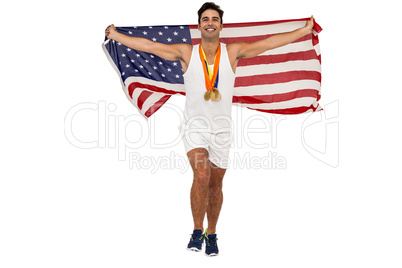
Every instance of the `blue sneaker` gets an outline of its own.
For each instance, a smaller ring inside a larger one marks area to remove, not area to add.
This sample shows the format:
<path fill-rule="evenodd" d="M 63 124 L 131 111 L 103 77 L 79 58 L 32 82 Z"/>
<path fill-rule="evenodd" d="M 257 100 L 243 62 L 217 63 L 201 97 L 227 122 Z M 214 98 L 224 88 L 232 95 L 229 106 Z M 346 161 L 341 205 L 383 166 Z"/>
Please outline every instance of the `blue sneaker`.
<path fill-rule="evenodd" d="M 217 244 L 217 235 L 215 234 L 207 235 L 206 231 L 205 234 L 205 240 L 206 242 L 205 255 L 211 257 L 220 255 L 219 254 L 219 252 Z"/>
<path fill-rule="evenodd" d="M 187 250 L 194 251 L 198 252 L 201 251 L 203 242 L 205 238 L 203 232 L 202 234 L 202 230 L 197 230 L 194 230 L 192 235 L 191 236 L 189 244 L 188 242 Z"/>

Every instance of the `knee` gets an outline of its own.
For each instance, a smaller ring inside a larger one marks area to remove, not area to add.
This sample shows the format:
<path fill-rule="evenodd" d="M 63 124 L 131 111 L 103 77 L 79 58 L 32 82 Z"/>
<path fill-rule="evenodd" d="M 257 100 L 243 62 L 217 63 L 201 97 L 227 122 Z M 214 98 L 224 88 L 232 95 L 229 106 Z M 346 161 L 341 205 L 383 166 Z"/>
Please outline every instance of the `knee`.
<path fill-rule="evenodd" d="M 194 182 L 204 187 L 208 187 L 210 178 L 210 175 L 208 170 L 199 170 L 201 171 L 197 171 L 194 175 Z"/>
<path fill-rule="evenodd" d="M 213 182 L 211 181 L 209 185 L 209 191 L 211 196 L 216 197 L 217 197 L 222 194 L 222 183 L 220 182 Z"/>

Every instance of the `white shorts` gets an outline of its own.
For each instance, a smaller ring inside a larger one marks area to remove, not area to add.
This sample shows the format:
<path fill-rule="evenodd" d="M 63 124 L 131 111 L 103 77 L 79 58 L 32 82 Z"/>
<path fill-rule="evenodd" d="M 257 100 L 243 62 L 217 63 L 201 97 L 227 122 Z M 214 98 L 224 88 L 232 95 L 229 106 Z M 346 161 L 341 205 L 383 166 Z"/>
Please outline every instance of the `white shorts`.
<path fill-rule="evenodd" d="M 220 168 L 227 169 L 230 161 L 229 156 L 230 149 L 232 142 L 232 133 L 228 132 L 212 133 L 201 130 L 201 131 L 193 129 L 184 130 L 183 140 L 185 149 L 187 153 L 193 149 L 198 148 L 203 148 L 207 150 L 209 154 L 208 159 L 213 163 Z"/>

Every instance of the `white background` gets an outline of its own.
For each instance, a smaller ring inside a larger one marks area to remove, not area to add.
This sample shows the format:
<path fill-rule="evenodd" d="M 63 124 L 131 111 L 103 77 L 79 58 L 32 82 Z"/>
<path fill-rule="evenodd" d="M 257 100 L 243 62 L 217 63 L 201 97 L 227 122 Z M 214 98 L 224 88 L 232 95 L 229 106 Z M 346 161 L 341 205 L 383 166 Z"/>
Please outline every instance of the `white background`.
<path fill-rule="evenodd" d="M 218 225 L 218 235 L 221 254 L 216 258 L 208 258 L 185 250 L 192 228 L 189 194 L 192 178 L 191 170 L 183 172 L 178 168 L 156 170 L 131 168 L 128 160 L 118 160 L 118 149 L 107 143 L 92 149 L 76 148 L 65 135 L 65 117 L 78 104 L 107 105 L 116 110 L 106 112 L 111 121 L 139 114 L 123 94 L 117 75 L 108 62 L 101 48 L 105 27 L 112 23 L 118 26 L 179 24 L 196 24 L 196 12 L 204 1 L 71 1 L 65 2 L 43 1 L 15 1 L 2 8 L 1 25 L 1 57 L 0 144 L 1 160 L 0 209 L 0 267 L 166 267 L 224 267 L 235 264 L 250 267 L 401 267 L 402 233 L 400 152 L 401 148 L 400 111 L 400 23 L 398 9 L 391 1 L 238 1 L 222 0 L 218 2 L 225 12 L 224 22 L 238 22 L 301 18 L 313 15 L 324 30 L 320 35 L 323 74 L 321 106 L 329 106 L 335 115 L 327 129 L 324 121 L 315 132 L 311 129 L 302 136 L 303 124 L 310 115 L 288 116 L 277 125 L 276 148 L 255 149 L 244 143 L 232 149 L 232 154 L 251 152 L 252 156 L 265 156 L 270 151 L 286 159 L 286 169 L 237 168 L 227 171 L 224 182 L 224 205 Z M 87 110 L 74 116 L 72 131 L 80 141 L 92 141 L 98 139 L 98 111 Z M 163 149 L 154 149 L 148 142 L 139 149 L 127 149 L 144 157 L 169 157 L 171 152 L 185 157 L 182 143 Z M 156 134 L 161 139 L 177 135 L 177 118 L 170 119 L 160 116 L 155 121 Z M 259 134 L 253 139 L 257 143 L 272 142 L 272 133 Z M 306 143 L 311 147 L 332 148 L 315 157 L 309 153 Z M 134 141 L 133 135 L 139 135 L 132 123 L 122 134 Z M 174 97 L 169 103 L 181 106 L 184 98 Z M 242 108 L 244 119 L 257 114 Z M 241 133 L 242 125 L 238 122 L 236 133 Z M 113 132 L 113 126 L 106 124 L 107 131 Z"/>

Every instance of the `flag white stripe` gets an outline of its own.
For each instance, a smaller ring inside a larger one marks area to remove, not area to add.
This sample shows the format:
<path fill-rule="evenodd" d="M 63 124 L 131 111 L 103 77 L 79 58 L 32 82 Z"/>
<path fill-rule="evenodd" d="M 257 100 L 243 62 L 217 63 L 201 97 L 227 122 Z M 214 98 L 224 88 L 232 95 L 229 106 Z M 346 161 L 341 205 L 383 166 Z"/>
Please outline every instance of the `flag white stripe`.
<path fill-rule="evenodd" d="M 305 26 L 306 21 L 292 21 L 294 22 L 289 22 L 258 26 L 242 27 L 225 28 L 225 25 L 223 25 L 223 28 L 220 34 L 220 38 L 233 38 L 253 36 L 258 36 L 263 35 L 274 34 L 291 31 Z M 190 33 L 192 38 L 201 38 L 201 32 L 197 29 L 190 29 Z"/>
<path fill-rule="evenodd" d="M 259 85 L 243 87 L 236 87 L 234 90 L 234 96 L 250 96 L 265 95 L 282 94 L 292 92 L 296 90 L 305 89 L 315 89 L 319 91 L 321 86 L 320 82 L 313 80 L 299 80 L 283 83 L 271 84 Z"/>
<path fill-rule="evenodd" d="M 235 37 L 256 36 L 286 32 L 300 28 L 306 25 L 306 21 L 295 21 L 289 22 L 274 24 L 264 25 L 259 26 L 241 27 L 232 27 L 234 28 L 223 27 L 220 37 Z"/>
<path fill-rule="evenodd" d="M 266 51 L 260 54 L 259 55 L 259 56 L 276 55 L 291 53 L 298 52 L 305 52 L 316 48 L 312 46 L 312 40 L 306 40 L 300 42 L 288 44 L 284 46 L 269 50 Z M 320 48 L 317 44 L 318 48 L 318 49 Z"/>
<path fill-rule="evenodd" d="M 137 105 L 137 101 L 141 93 L 145 90 L 147 89 L 141 88 L 136 88 L 132 94 L 132 98 L 135 102 L 136 106 Z"/>
<path fill-rule="evenodd" d="M 149 90 L 145 88 L 138 87 L 134 90 L 133 94 L 133 98 L 132 99 L 127 95 L 128 96 L 131 103 L 135 105 L 143 116 L 145 116 L 146 111 L 152 107 L 155 103 L 165 96 L 166 96 L 166 94 L 155 92 L 153 92 L 151 91 L 152 94 L 145 100 L 142 106 L 141 111 L 138 107 L 138 103 L 137 102 L 139 97 L 143 91 L 147 91 L 150 92 Z"/>
<path fill-rule="evenodd" d="M 317 54 L 318 57 L 321 53 L 319 43 L 315 45 L 314 48 Z"/>
<path fill-rule="evenodd" d="M 285 72 L 294 71 L 314 71 L 321 72 L 321 68 L 320 64 L 318 60 L 314 59 L 315 60 L 309 60 L 293 61 L 280 63 L 270 64 L 252 65 L 248 66 L 236 67 L 236 77 L 243 77 L 257 75 L 269 74 Z"/>
<path fill-rule="evenodd" d="M 239 106 L 246 107 L 253 109 L 262 109 L 266 110 L 277 109 L 285 109 L 299 107 L 308 107 L 313 104 L 314 108 L 318 106 L 318 101 L 317 103 L 316 98 L 310 97 L 304 97 L 300 98 L 294 99 L 288 101 L 276 102 L 271 103 L 253 104 L 239 104 Z"/>
<path fill-rule="evenodd" d="M 304 52 L 313 49 L 312 40 L 305 40 L 305 41 L 294 43 L 293 43 L 280 47 L 274 49 L 268 50 L 261 54 L 259 55 L 277 55 L 290 53 L 297 52 Z"/>
<path fill-rule="evenodd" d="M 155 93 L 151 95 L 150 95 L 143 104 L 142 109 L 144 113 L 150 108 L 157 102 L 166 95 L 161 93 Z"/>
<path fill-rule="evenodd" d="M 138 96 L 139 98 L 140 94 L 144 91 L 144 89 L 138 88 L 133 92 L 132 99 L 129 95 L 127 91 L 127 94 L 126 94 L 128 98 L 133 105 L 137 107 L 137 108 L 144 117 L 145 115 L 145 113 L 143 109 L 139 109 L 138 105 L 137 104 Z"/>

